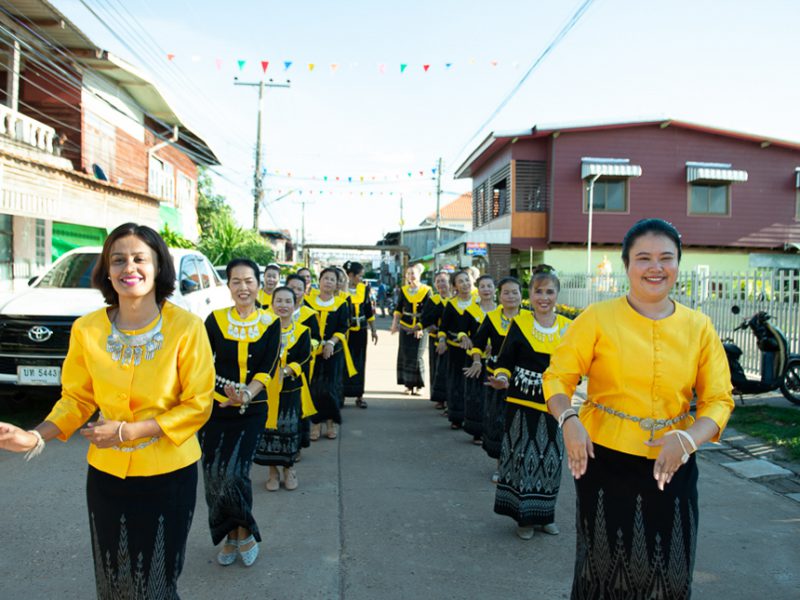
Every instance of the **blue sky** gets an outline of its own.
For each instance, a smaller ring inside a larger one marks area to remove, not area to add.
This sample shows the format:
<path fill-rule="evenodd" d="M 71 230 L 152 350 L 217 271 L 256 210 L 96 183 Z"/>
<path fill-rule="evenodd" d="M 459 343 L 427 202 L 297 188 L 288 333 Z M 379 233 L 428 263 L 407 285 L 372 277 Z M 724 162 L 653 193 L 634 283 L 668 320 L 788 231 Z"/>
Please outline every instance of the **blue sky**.
<path fill-rule="evenodd" d="M 223 162 L 216 188 L 226 195 L 243 225 L 251 225 L 256 103 L 256 89 L 233 86 L 234 75 L 251 82 L 262 76 L 259 61 L 268 60 L 267 78 L 292 81 L 292 88 L 271 90 L 266 93 L 263 148 L 268 175 L 267 210 L 260 225 L 289 229 L 294 234 L 300 229 L 300 201 L 306 201 L 306 236 L 309 241 L 371 243 L 398 227 L 400 194 L 404 200 L 405 227 L 413 227 L 436 207 L 431 169 L 443 157 L 443 203 L 472 187 L 468 180 L 453 180 L 451 173 L 489 131 L 523 130 L 537 123 L 602 121 L 665 116 L 800 141 L 800 79 L 797 75 L 800 39 L 796 32 L 800 6 L 795 0 L 747 2 L 735 0 L 597 0 L 488 127 L 468 142 L 582 2 L 575 0 L 378 2 L 268 1 L 128 0 L 85 0 L 137 51 L 134 55 L 76 0 L 54 0 L 54 4 L 98 44 L 148 70 L 190 126 L 209 143 Z M 236 59 L 248 60 L 241 73 Z M 175 53 L 172 63 L 164 54 Z"/>

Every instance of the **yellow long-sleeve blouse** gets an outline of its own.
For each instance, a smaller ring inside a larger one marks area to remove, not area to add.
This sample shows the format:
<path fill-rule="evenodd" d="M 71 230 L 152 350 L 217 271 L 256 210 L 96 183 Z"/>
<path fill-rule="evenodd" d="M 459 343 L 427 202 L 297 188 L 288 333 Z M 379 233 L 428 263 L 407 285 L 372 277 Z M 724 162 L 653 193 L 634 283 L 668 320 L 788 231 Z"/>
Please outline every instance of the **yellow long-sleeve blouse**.
<path fill-rule="evenodd" d="M 587 403 L 581 407 L 579 416 L 594 443 L 625 453 L 656 459 L 661 449 L 644 445 L 651 435 L 637 423 L 612 415 L 590 404 L 596 403 L 638 418 L 670 419 L 688 413 L 694 390 L 697 396 L 697 417 L 710 417 L 723 431 L 734 405 L 728 365 L 724 350 L 710 319 L 703 314 L 675 302 L 674 314 L 661 320 L 652 320 L 637 313 L 623 297 L 590 305 L 573 323 L 552 355 L 549 367 L 543 377 L 544 395 L 548 399 L 559 392 L 571 397 L 582 375 L 588 375 Z M 655 433 L 656 440 L 672 429 L 687 429 L 694 421 L 688 417 Z"/>
<path fill-rule="evenodd" d="M 46 419 L 56 425 L 61 431 L 60 440 L 65 441 L 99 409 L 107 420 L 140 421 L 155 418 L 164 433 L 156 442 L 134 451 L 124 451 L 112 448 L 100 449 L 91 444 L 88 453 L 88 463 L 97 469 L 121 478 L 129 476 L 149 476 L 171 472 L 197 461 L 201 453 L 195 433 L 208 419 L 211 412 L 215 373 L 210 345 L 202 321 L 196 316 L 166 301 L 161 309 L 163 344 L 151 360 L 142 359 L 137 366 L 114 361 L 106 350 L 106 339 L 112 331 L 106 308 L 90 313 L 76 320 L 71 331 L 69 348 L 62 370 L 62 396 Z M 120 444 L 119 448 L 136 446 L 147 440 L 140 439 Z M 157 319 L 143 330 L 123 333 L 144 333 L 157 325 Z"/>

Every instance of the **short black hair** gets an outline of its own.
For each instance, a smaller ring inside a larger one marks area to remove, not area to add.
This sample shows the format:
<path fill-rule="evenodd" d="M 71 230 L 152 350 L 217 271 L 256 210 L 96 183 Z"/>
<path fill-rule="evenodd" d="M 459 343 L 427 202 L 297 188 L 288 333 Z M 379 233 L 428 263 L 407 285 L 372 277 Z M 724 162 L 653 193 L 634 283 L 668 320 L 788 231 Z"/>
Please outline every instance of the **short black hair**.
<path fill-rule="evenodd" d="M 478 287 L 481 281 L 487 279 L 491 281 L 494 285 L 495 282 L 493 277 L 487 274 L 484 274 L 479 277 L 475 280 L 475 284 L 476 288 Z"/>
<path fill-rule="evenodd" d="M 463 274 L 467 276 L 470 281 L 471 282 L 472 282 L 472 278 L 471 274 L 467 271 L 462 269 L 462 270 L 455 271 L 451 276 L 451 285 L 454 289 L 456 286 L 456 280 L 459 275 Z"/>
<path fill-rule="evenodd" d="M 241 266 L 249 267 L 253 271 L 256 281 L 258 281 L 260 274 L 260 270 L 256 262 L 247 258 L 233 258 L 226 266 L 226 277 L 230 279 L 232 270 L 236 267 Z"/>
<path fill-rule="evenodd" d="M 303 284 L 304 288 L 306 284 L 305 279 L 298 274 L 291 274 L 286 277 L 285 281 L 285 285 L 288 285 L 289 282 L 295 280 L 299 281 Z"/>
<path fill-rule="evenodd" d="M 659 218 L 649 218 L 640 220 L 633 225 L 624 236 L 622 243 L 622 251 L 621 256 L 623 262 L 627 270 L 629 262 L 630 249 L 637 239 L 647 234 L 651 233 L 665 237 L 673 241 L 677 248 L 677 254 L 678 262 L 680 262 L 682 251 L 681 236 L 677 229 L 669 222 Z"/>
<path fill-rule="evenodd" d="M 276 295 L 280 292 L 287 292 L 291 295 L 293 300 L 293 304 L 296 305 L 298 301 L 296 296 L 291 288 L 285 285 L 275 287 L 272 294 L 273 302 L 274 303 Z"/>
<path fill-rule="evenodd" d="M 497 290 L 502 291 L 503 286 L 508 284 L 512 284 L 516 285 L 519 289 L 520 293 L 522 293 L 522 284 L 517 278 L 508 276 L 501 279 L 497 284 Z"/>
<path fill-rule="evenodd" d="M 558 277 L 556 269 L 549 265 L 545 264 L 539 264 L 533 268 L 529 285 L 529 290 L 533 288 L 535 284 L 546 279 L 550 279 L 556 285 L 556 290 L 560 292 L 560 281 Z"/>
<path fill-rule="evenodd" d="M 176 274 L 173 261 L 166 244 L 158 232 L 148 226 L 129 222 L 116 227 L 105 240 L 101 254 L 95 265 L 92 274 L 92 285 L 101 292 L 107 304 L 118 307 L 119 297 L 109 278 L 111 249 L 114 243 L 123 237 L 135 236 L 149 246 L 156 256 L 155 300 L 159 305 L 175 291 Z"/>
<path fill-rule="evenodd" d="M 327 273 L 333 273 L 338 283 L 339 276 L 338 278 L 338 268 L 336 267 L 326 267 L 320 272 L 319 276 L 319 280 Z"/>

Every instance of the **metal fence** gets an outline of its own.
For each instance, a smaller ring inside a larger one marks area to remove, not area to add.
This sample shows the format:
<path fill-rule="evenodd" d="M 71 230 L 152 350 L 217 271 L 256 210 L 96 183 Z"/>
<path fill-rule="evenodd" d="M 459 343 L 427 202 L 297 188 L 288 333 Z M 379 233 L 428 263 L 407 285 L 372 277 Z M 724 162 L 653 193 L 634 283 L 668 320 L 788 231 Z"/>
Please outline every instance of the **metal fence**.
<path fill-rule="evenodd" d="M 734 327 L 760 310 L 771 314 L 771 323 L 779 328 L 786 335 L 791 352 L 800 352 L 800 274 L 796 271 L 761 271 L 742 273 L 715 273 L 695 271 L 680 274 L 672 295 L 676 301 L 707 314 L 711 319 L 720 336 L 724 338 L 730 337 L 743 349 L 742 366 L 750 374 L 758 374 L 760 369 L 760 358 L 755 338 L 749 330 L 733 332 Z M 615 297 L 627 293 L 629 287 L 626 275 L 605 275 L 589 277 L 585 274 L 560 274 L 561 289 L 559 303 L 583 309 L 591 303 Z M 738 306 L 740 310 L 738 316 L 732 313 L 732 306 Z"/>

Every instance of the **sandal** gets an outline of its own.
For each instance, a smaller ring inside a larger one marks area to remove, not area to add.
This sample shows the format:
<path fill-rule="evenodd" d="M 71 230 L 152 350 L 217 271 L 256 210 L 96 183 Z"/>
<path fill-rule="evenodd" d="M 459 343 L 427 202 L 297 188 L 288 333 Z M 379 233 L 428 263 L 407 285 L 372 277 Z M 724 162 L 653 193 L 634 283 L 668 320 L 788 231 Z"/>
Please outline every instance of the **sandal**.
<path fill-rule="evenodd" d="M 445 407 L 444 403 L 442 402 L 437 402 L 434 406 L 435 409 L 439 410 L 443 410 Z"/>
<path fill-rule="evenodd" d="M 414 392 L 413 391 L 412 389 L 407 387 L 403 392 L 404 395 L 410 395 Z"/>
<path fill-rule="evenodd" d="M 356 398 L 355 403 L 357 407 L 362 409 L 366 409 L 368 406 L 367 402 L 361 398 Z"/>
<path fill-rule="evenodd" d="M 217 556 L 217 561 L 220 565 L 225 566 L 231 565 L 236 561 L 239 551 L 239 540 L 237 539 L 226 538 L 225 542 L 222 549 Z M 226 552 L 226 547 L 234 549 Z"/>
<path fill-rule="evenodd" d="M 327 426 L 326 435 L 327 439 L 328 439 L 332 440 L 337 438 L 337 428 L 336 424 L 331 424 Z"/>
<path fill-rule="evenodd" d="M 315 441 L 319 440 L 321 433 L 321 424 L 312 424 L 310 432 L 310 436 L 309 436 L 311 441 Z"/>
<path fill-rule="evenodd" d="M 295 490 L 298 486 L 298 481 L 296 473 L 294 468 L 286 467 L 284 470 L 284 485 L 286 490 L 290 491 Z"/>

